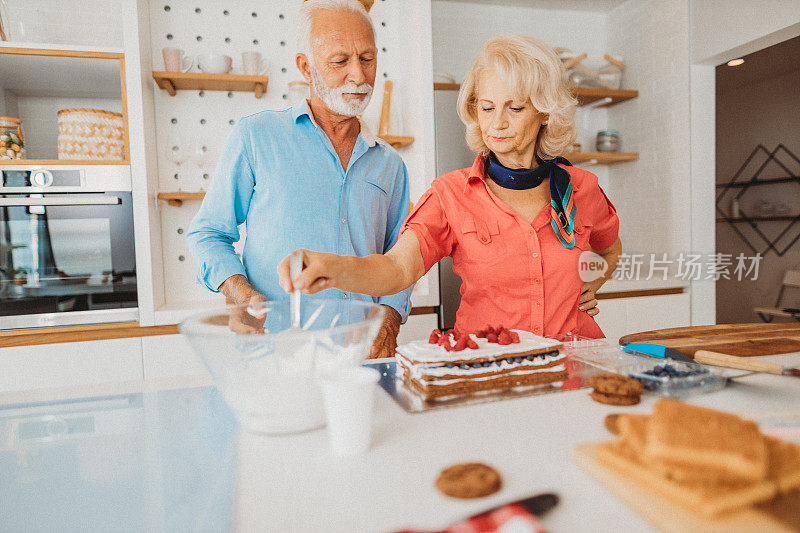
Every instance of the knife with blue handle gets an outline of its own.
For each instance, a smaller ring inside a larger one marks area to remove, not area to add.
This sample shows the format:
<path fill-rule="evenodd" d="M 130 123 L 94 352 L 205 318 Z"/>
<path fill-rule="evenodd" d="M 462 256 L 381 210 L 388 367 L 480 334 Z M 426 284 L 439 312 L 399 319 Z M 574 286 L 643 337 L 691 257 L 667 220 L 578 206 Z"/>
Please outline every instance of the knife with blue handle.
<path fill-rule="evenodd" d="M 678 361 L 695 363 L 694 359 L 673 348 L 662 345 L 650 343 L 630 343 L 622 346 L 622 350 L 628 352 L 638 352 L 661 359 L 668 358 Z"/>

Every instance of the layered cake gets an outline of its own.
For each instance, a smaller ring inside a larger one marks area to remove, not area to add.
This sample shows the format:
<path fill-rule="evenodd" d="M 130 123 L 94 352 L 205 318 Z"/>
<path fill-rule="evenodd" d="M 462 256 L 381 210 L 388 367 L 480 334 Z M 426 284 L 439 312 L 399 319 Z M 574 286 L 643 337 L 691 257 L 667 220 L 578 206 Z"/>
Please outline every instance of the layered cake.
<path fill-rule="evenodd" d="M 485 329 L 472 333 L 433 330 L 428 341 L 414 341 L 397 348 L 397 373 L 411 387 L 428 399 L 442 399 L 452 396 L 536 385 L 550 384 L 557 385 L 567 379 L 568 374 L 564 365 L 566 356 L 558 351 L 563 347 L 562 343 L 524 331 L 489 326 Z"/>

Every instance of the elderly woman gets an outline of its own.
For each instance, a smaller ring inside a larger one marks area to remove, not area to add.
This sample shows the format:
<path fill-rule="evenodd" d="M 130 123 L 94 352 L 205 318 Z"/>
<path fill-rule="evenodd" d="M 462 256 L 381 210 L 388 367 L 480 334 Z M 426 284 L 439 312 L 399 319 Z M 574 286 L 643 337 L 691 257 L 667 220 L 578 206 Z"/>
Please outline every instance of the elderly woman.
<path fill-rule="evenodd" d="M 562 156 L 576 137 L 574 123 L 575 101 L 566 84 L 563 66 L 552 49 L 531 37 L 511 35 L 492 39 L 483 46 L 459 93 L 459 113 L 466 126 L 466 141 L 477 156 L 472 167 L 454 171 L 437 178 L 406 219 L 400 238 L 388 253 L 360 258 L 304 251 L 305 268 L 297 280 L 290 279 L 287 259 L 278 267 L 281 285 L 287 292 L 296 289 L 309 294 L 332 288 L 375 296 L 393 294 L 412 285 L 443 257 L 452 256 L 454 271 L 463 279 L 462 297 L 455 328 L 471 332 L 491 323 L 553 337 L 571 333 L 594 338 L 604 336 L 592 317 L 598 313 L 595 293 L 615 269 L 621 248 L 617 213 L 591 173 L 574 167 Z M 604 277 L 583 284 L 579 272 L 579 257 L 590 250 L 602 256 L 608 264 Z"/>

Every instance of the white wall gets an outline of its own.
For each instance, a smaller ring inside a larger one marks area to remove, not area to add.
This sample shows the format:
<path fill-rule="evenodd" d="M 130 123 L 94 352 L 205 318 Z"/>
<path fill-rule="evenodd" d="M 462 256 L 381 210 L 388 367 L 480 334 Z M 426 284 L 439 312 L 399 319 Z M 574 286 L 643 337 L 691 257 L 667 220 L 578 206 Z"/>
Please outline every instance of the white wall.
<path fill-rule="evenodd" d="M 472 2 L 434 1 L 432 5 L 433 67 L 435 71 L 452 74 L 457 82 L 461 82 L 471 66 L 482 45 L 489 39 L 505 33 L 517 33 L 532 36 L 553 47 L 566 47 L 579 54 L 585 52 L 590 56 L 585 61 L 585 65 L 596 68 L 604 63 L 602 56 L 606 53 L 618 54 L 616 49 L 607 46 L 607 22 L 605 13 L 566 10 L 538 9 L 535 1 L 531 3 L 532 7 L 523 7 L 481 4 Z M 578 128 L 578 140 L 583 146 L 583 151 L 594 151 L 594 141 L 598 130 L 607 128 L 607 111 L 603 109 L 589 111 L 579 108 L 576 114 L 576 124 Z M 615 171 L 605 166 L 584 166 L 598 176 L 602 187 Z M 636 141 L 622 132 L 623 151 L 636 151 L 637 145 Z M 623 80 L 623 88 L 637 88 Z M 463 139 L 453 140 L 463 145 Z"/>
<path fill-rule="evenodd" d="M 17 96 L 18 113 L 17 117 L 21 119 L 26 143 L 26 157 L 33 159 L 57 159 L 58 117 L 57 113 L 60 109 L 81 108 L 100 109 L 117 112 L 122 112 L 121 99 L 104 98 L 50 97 L 30 96 Z"/>
<path fill-rule="evenodd" d="M 731 53 L 735 55 L 745 55 L 782 41 L 797 34 L 797 30 L 792 30 L 791 26 L 800 24 L 800 3 L 796 0 L 761 0 L 755 2 L 751 0 L 692 0 L 691 8 L 694 31 L 692 41 L 692 61 L 697 64 L 711 61 L 715 64 L 721 63 Z"/>
<path fill-rule="evenodd" d="M 32 43 L 73 44 L 122 48 L 122 27 L 119 15 L 119 0 L 5 0 L 8 8 L 8 21 L 4 21 L 9 40 Z"/>
<path fill-rule="evenodd" d="M 727 183 L 743 163 L 757 144 L 762 144 L 769 150 L 773 150 L 780 142 L 800 158 L 800 115 L 797 111 L 800 100 L 800 68 L 794 72 L 763 80 L 717 94 L 716 117 L 717 130 L 716 143 L 716 183 Z M 781 258 L 772 251 L 767 253 L 761 263 L 758 280 L 721 280 L 717 282 L 717 322 L 722 323 L 749 322 L 760 320 L 752 311 L 753 306 L 773 306 L 785 269 L 800 269 L 800 241 Z M 761 201 L 787 205 L 794 216 L 800 209 L 800 189 L 795 182 L 749 188 L 740 200 L 741 211 L 753 216 L 755 207 Z M 717 252 L 736 255 L 741 252 L 748 256 L 754 254 L 728 224 L 717 224 Z M 769 237 L 777 236 L 790 222 L 759 222 L 758 227 Z M 737 227 L 760 251 L 767 245 L 745 224 L 738 224 Z M 776 163 L 772 163 L 761 173 L 760 178 L 786 177 L 786 173 Z M 766 155 L 758 155 L 741 177 L 749 179 L 765 159 Z M 795 175 L 800 175 L 800 165 L 784 154 L 778 157 Z M 796 223 L 790 232 L 776 246 L 782 250 L 800 231 Z M 727 192 L 721 208 L 728 213 L 730 200 L 740 189 Z M 794 292 L 794 297 L 784 302 L 787 306 L 800 304 L 800 294 Z"/>
<path fill-rule="evenodd" d="M 606 45 L 606 17 L 604 13 L 545 9 L 536 9 L 536 1 L 530 2 L 531 8 L 481 4 L 470 2 L 432 1 L 434 70 L 452 73 L 459 83 L 465 76 L 482 44 L 487 40 L 503 33 L 518 33 L 533 36 L 554 47 L 567 47 L 577 53 L 586 52 L 589 56 L 586 61 L 587 65 L 599 66 L 604 53 L 608 52 Z"/>
<path fill-rule="evenodd" d="M 12 92 L 6 89 L 0 89 L 3 92 L 0 95 L 0 111 L 4 117 L 5 116 L 18 117 L 19 113 L 18 102 L 17 96 Z"/>
<path fill-rule="evenodd" d="M 608 122 L 633 144 L 631 151 L 638 151 L 641 157 L 638 161 L 612 166 L 607 189 L 617 208 L 621 223 L 621 237 L 625 251 L 631 253 L 669 253 L 689 252 L 689 228 L 687 222 L 690 212 L 689 167 L 689 17 L 687 3 L 683 0 L 630 0 L 609 13 L 607 22 L 608 34 L 608 48 L 620 54 L 625 60 L 624 86 L 640 91 L 638 98 L 610 108 Z"/>

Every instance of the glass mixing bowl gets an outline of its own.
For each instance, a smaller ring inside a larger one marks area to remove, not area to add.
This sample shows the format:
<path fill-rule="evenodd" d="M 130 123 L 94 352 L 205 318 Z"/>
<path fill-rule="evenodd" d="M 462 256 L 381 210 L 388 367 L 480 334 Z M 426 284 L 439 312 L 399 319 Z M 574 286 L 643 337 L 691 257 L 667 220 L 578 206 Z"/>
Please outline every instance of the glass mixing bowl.
<path fill-rule="evenodd" d="M 355 301 L 312 299 L 303 299 L 300 316 L 300 328 L 292 328 L 289 300 L 264 302 L 206 312 L 187 319 L 178 326 L 210 371 L 215 384 L 243 428 L 254 432 L 273 434 L 301 432 L 324 426 L 325 420 L 318 377 L 340 367 L 360 365 L 368 353 L 382 323 L 385 311 L 380 305 Z"/>

